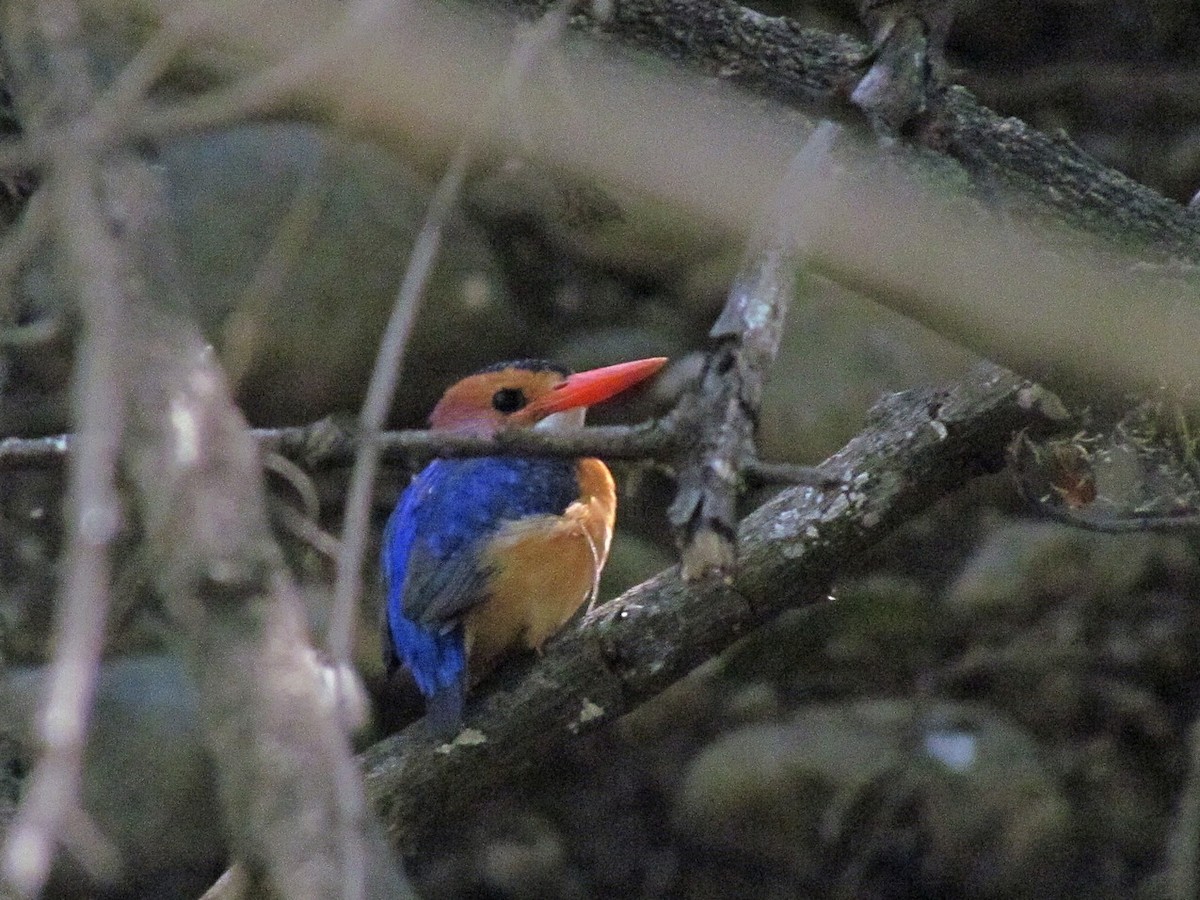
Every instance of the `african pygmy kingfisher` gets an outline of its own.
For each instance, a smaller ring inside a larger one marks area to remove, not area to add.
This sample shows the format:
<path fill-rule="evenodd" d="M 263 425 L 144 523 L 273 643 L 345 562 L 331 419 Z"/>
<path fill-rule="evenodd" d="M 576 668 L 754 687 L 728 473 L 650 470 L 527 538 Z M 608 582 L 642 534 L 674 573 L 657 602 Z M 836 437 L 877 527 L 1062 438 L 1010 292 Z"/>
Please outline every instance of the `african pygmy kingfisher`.
<path fill-rule="evenodd" d="M 426 702 L 431 725 L 440 735 L 451 736 L 459 729 L 466 690 L 509 653 L 524 648 L 538 649 L 597 591 L 600 574 L 608 556 L 615 519 L 616 491 L 610 471 L 600 459 L 502 456 L 435 460 L 422 470 L 402 494 L 386 526 L 381 554 L 386 594 L 385 656 L 390 668 L 402 663 L 411 673 Z M 493 364 L 447 389 L 430 416 L 431 429 L 488 436 L 509 428 L 553 429 L 582 426 L 587 407 L 605 400 L 655 374 L 667 361 L 653 358 L 572 374 L 561 366 L 535 359 Z"/>

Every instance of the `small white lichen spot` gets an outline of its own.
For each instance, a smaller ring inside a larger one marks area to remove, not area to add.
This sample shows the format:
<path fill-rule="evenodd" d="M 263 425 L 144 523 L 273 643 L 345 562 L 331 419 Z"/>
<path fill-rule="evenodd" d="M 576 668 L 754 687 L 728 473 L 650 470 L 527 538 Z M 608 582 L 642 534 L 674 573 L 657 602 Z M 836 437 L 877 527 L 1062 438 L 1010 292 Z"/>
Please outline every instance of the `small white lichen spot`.
<path fill-rule="evenodd" d="M 486 736 L 481 730 L 470 728 L 463 728 L 452 742 L 440 744 L 435 751 L 442 754 L 449 754 L 457 747 L 479 746 L 487 742 Z"/>
<path fill-rule="evenodd" d="M 614 0 L 592 0 L 591 8 L 593 18 L 598 22 L 603 24 L 611 20 L 615 11 L 615 4 Z"/>
<path fill-rule="evenodd" d="M 727 460 L 723 459 L 719 459 L 710 467 L 714 474 L 723 481 L 730 483 L 734 482 L 737 477 L 737 473 Z"/>
<path fill-rule="evenodd" d="M 339 723 L 346 732 L 352 734 L 366 725 L 371 711 L 366 689 L 354 668 L 348 665 L 335 665 L 318 661 L 313 653 L 313 661 L 317 669 L 321 700 L 329 712 L 336 716 Z"/>
<path fill-rule="evenodd" d="M 939 440 L 945 440 L 948 436 L 948 430 L 942 422 L 936 419 L 932 419 L 929 423 L 937 435 Z"/>
<path fill-rule="evenodd" d="M 772 304 L 765 302 L 752 302 L 747 304 L 744 310 L 744 319 L 748 329 L 760 330 L 766 327 L 770 320 L 773 310 Z M 740 66 L 734 66 L 728 74 L 732 76 L 740 73 Z"/>
<path fill-rule="evenodd" d="M 582 701 L 581 709 L 575 720 L 568 725 L 568 729 L 573 733 L 578 733 L 582 726 L 589 722 L 604 716 L 605 712 L 604 708 L 585 697 Z"/>
<path fill-rule="evenodd" d="M 169 404 L 169 417 L 175 436 L 176 462 L 182 466 L 192 466 L 199 460 L 199 429 L 193 412 L 185 403 L 174 397 Z"/>
<path fill-rule="evenodd" d="M 797 529 L 803 518 L 800 509 L 790 508 L 782 511 L 771 521 L 769 529 L 769 540 L 784 540 L 793 539 L 797 533 Z"/>
<path fill-rule="evenodd" d="M 810 540 L 815 540 L 819 538 L 819 531 L 815 525 L 809 523 L 804 533 L 806 538 Z"/>

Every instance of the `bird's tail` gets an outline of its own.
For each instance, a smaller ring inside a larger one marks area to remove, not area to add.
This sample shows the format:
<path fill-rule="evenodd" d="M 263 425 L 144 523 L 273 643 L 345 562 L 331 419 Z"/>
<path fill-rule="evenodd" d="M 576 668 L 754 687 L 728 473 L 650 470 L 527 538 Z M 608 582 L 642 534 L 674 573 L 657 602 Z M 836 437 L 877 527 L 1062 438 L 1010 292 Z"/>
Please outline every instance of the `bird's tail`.
<path fill-rule="evenodd" d="M 430 728 L 435 735 L 447 741 L 453 740 L 461 729 L 465 694 L 465 680 L 460 676 L 449 684 L 439 685 L 427 699 L 427 717 Z"/>

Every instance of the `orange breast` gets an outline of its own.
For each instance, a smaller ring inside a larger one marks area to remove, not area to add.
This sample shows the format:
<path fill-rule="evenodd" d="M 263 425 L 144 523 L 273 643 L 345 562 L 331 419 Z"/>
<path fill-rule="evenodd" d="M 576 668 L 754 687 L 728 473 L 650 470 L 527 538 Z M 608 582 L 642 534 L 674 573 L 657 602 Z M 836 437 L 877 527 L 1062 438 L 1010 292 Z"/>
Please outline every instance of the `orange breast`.
<path fill-rule="evenodd" d="M 610 471 L 599 459 L 580 459 L 576 470 L 581 489 L 580 498 L 560 516 L 537 516 L 504 525 L 490 545 L 483 560 L 494 569 L 490 598 L 470 611 L 465 618 L 465 635 L 472 680 L 482 677 L 505 655 L 519 648 L 539 649 L 548 638 L 559 630 L 589 598 L 594 598 L 601 570 L 608 556 L 615 519 L 616 493 Z"/>

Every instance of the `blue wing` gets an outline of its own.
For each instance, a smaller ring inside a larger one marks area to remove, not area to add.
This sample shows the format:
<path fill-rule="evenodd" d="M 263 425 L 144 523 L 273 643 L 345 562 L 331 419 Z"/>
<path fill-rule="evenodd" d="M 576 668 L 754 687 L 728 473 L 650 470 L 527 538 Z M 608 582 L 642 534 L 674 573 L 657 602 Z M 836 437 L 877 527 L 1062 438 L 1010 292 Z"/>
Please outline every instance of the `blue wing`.
<path fill-rule="evenodd" d="M 560 514 L 580 495 L 575 463 L 569 460 L 487 457 L 475 459 L 435 461 L 420 472 L 401 497 L 387 524 L 382 551 L 389 631 L 396 655 L 409 668 L 434 713 L 435 705 L 455 706 L 448 715 L 456 719 L 465 685 L 466 660 L 461 623 L 463 613 L 487 599 L 490 572 L 482 562 L 483 549 L 503 523 L 533 515 Z"/>

